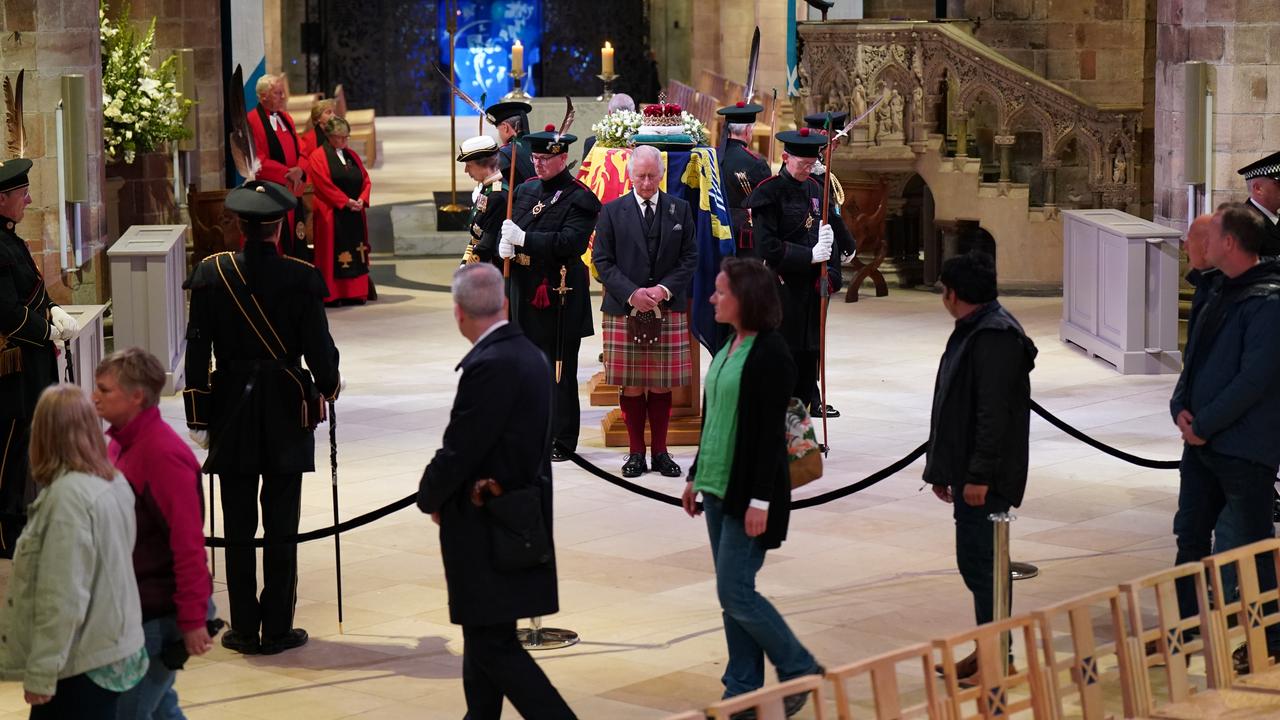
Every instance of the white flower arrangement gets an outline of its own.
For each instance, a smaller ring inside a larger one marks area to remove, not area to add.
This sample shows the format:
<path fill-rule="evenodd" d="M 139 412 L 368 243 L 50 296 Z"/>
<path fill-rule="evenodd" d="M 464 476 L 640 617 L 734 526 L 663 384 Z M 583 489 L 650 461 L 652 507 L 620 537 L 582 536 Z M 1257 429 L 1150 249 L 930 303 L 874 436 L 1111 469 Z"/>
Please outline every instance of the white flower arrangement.
<path fill-rule="evenodd" d="M 166 142 L 190 137 L 183 123 L 194 101 L 181 95 L 176 86 L 177 56 L 173 55 L 162 62 L 158 68 L 152 68 L 151 57 L 154 47 L 156 22 L 153 18 L 146 36 L 139 41 L 129 21 L 129 7 L 127 3 L 121 8 L 119 24 L 114 26 L 106 15 L 106 1 L 100 2 L 100 27 L 103 86 L 103 127 L 104 147 L 108 160 L 132 163 L 140 152 L 152 151 Z"/>
<path fill-rule="evenodd" d="M 696 145 L 704 145 L 707 140 L 707 133 L 705 125 L 694 116 L 686 111 L 682 111 L 681 115 L 685 133 L 693 140 Z"/>
<path fill-rule="evenodd" d="M 624 110 L 619 110 L 605 116 L 602 120 L 592 126 L 592 131 L 596 136 L 596 144 L 606 148 L 623 148 L 631 146 L 633 138 L 644 123 L 644 116 L 639 112 Z M 698 145 L 705 144 L 707 139 L 706 127 L 700 120 L 686 111 L 681 111 L 681 119 L 684 132 Z"/>

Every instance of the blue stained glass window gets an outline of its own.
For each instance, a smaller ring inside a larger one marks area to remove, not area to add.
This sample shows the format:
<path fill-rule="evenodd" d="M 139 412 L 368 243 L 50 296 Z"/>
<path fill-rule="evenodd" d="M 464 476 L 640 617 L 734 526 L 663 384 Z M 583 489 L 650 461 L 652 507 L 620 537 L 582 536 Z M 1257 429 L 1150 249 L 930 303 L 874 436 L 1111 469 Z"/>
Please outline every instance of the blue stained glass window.
<path fill-rule="evenodd" d="M 541 0 L 459 0 L 454 65 L 454 74 L 457 85 L 478 103 L 484 95 L 486 104 L 497 102 L 511 90 L 511 47 L 518 38 L 524 49 L 524 91 L 532 96 L 538 93 L 530 69 L 541 60 L 540 48 L 542 16 Z M 447 27 L 447 3 L 440 5 L 440 39 L 441 57 L 448 58 L 449 36 L 443 29 Z M 458 115 L 475 115 L 474 111 L 460 100 L 454 99 Z"/>

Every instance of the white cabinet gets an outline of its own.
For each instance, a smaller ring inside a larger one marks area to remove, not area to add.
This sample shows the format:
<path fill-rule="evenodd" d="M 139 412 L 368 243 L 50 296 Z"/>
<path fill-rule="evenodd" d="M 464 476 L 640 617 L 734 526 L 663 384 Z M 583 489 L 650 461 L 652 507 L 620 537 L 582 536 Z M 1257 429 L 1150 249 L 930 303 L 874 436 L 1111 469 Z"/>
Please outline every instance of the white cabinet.
<path fill-rule="evenodd" d="M 186 235 L 188 228 L 184 225 L 136 225 L 129 228 L 107 252 L 112 284 L 115 349 L 138 346 L 154 354 L 166 368 L 165 393 L 171 393 L 183 388 L 185 341 L 187 318 L 183 284 L 186 274 Z"/>

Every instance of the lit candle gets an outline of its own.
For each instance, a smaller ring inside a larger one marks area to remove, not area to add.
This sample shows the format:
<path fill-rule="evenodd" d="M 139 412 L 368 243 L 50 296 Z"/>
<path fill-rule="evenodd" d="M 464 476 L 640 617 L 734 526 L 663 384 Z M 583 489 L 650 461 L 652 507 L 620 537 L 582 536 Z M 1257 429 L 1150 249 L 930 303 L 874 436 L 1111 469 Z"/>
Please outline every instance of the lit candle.
<path fill-rule="evenodd" d="M 609 41 L 607 41 L 602 49 L 602 74 L 607 75 L 614 75 L 614 50 Z"/>
<path fill-rule="evenodd" d="M 519 39 L 517 39 L 511 49 L 511 68 L 513 74 L 523 74 L 523 47 Z"/>

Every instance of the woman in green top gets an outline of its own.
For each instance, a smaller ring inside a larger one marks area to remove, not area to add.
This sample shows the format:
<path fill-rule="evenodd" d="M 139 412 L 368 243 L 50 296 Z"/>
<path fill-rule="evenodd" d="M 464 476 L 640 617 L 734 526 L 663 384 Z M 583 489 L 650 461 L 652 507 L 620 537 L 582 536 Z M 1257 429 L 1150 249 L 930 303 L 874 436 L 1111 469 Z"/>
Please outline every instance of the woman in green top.
<path fill-rule="evenodd" d="M 36 406 L 31 425 L 30 462 L 32 477 L 41 491 L 30 507 L 28 521 L 15 546 L 7 601 L 0 609 L 0 679 L 22 679 L 26 702 L 32 705 L 31 719 L 54 718 L 62 720 L 115 719 L 118 694 L 138 683 L 147 670 L 139 595 L 131 559 L 136 537 L 135 498 L 127 481 L 109 462 L 99 417 L 85 392 L 77 386 L 64 384 L 46 388 Z"/>
<path fill-rule="evenodd" d="M 766 551 L 780 546 L 785 538 L 789 516 L 790 496 L 784 417 L 798 370 L 778 330 L 782 315 L 775 274 L 758 260 L 729 257 L 723 261 L 711 300 L 717 321 L 732 326 L 734 332 L 710 365 L 705 384 L 702 439 L 683 494 L 683 507 L 691 517 L 700 514 L 695 498 L 701 493 L 716 571 L 718 598 L 722 608 L 729 658 L 722 680 L 726 698 L 759 689 L 764 683 L 764 655 L 774 665 L 780 681 L 824 672 L 811 653 L 804 648 L 771 603 L 755 590 L 755 577 L 763 563 Z M 786 698 L 788 717 L 803 707 L 807 693 Z"/>

